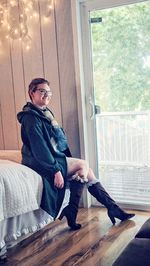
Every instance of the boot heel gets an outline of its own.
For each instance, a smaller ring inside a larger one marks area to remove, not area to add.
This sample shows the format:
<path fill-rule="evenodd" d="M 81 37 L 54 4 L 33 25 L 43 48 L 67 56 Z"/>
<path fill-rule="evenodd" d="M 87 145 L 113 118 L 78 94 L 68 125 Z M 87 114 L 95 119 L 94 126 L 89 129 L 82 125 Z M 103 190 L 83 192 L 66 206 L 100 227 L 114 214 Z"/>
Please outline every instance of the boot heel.
<path fill-rule="evenodd" d="M 68 225 L 72 230 L 79 230 L 81 228 L 81 224 L 77 224 L 75 220 L 74 214 L 70 211 L 68 206 L 64 208 L 62 212 L 58 218 L 60 220 L 62 220 L 64 216 L 66 217 Z"/>
<path fill-rule="evenodd" d="M 113 225 L 116 223 L 115 217 L 110 213 L 108 211 L 108 215 Z"/>
<path fill-rule="evenodd" d="M 116 220 L 113 218 L 116 218 L 122 221 L 125 221 L 134 217 L 136 215 L 133 213 L 127 213 L 123 211 L 120 207 L 116 205 L 117 206 L 112 206 L 110 210 L 108 211 L 108 215 L 112 222 L 112 223 Z"/>

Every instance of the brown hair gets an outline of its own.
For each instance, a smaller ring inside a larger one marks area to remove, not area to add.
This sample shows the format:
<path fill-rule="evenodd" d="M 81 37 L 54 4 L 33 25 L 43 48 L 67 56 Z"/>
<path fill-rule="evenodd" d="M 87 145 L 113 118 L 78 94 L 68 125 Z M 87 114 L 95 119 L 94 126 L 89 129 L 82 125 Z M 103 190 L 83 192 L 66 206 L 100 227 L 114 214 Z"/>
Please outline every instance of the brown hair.
<path fill-rule="evenodd" d="M 47 84 L 49 87 L 49 81 L 43 78 L 36 78 L 32 80 L 29 85 L 28 89 L 28 93 L 31 100 L 32 102 L 31 92 L 35 92 L 37 88 L 38 85 L 41 84 Z"/>

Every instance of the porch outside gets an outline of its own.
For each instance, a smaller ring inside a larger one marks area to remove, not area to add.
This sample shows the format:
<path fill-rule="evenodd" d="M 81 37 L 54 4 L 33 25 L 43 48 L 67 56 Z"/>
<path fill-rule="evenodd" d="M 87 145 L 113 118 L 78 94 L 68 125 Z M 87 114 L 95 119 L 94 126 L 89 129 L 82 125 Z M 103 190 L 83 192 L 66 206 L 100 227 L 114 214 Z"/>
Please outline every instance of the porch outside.
<path fill-rule="evenodd" d="M 99 177 L 104 186 L 116 201 L 127 204 L 150 209 L 150 127 L 149 123 L 150 119 L 150 114 L 149 110 L 144 112 L 131 112 L 109 113 L 105 113 L 96 115 L 97 146 L 98 155 Z"/>

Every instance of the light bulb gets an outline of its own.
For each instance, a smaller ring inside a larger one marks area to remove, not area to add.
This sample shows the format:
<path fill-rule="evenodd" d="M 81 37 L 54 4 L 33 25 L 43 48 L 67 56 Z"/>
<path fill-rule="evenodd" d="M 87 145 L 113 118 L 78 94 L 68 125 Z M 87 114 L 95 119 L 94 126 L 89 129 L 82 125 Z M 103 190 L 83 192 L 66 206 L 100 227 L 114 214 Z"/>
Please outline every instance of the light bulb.
<path fill-rule="evenodd" d="M 29 50 L 30 48 L 30 46 L 28 44 L 26 47 L 26 50 Z"/>
<path fill-rule="evenodd" d="M 38 15 L 35 11 L 33 14 L 33 18 L 34 16 L 36 18 Z"/>
<path fill-rule="evenodd" d="M 14 32 L 16 34 L 18 34 L 18 29 L 15 29 Z"/>

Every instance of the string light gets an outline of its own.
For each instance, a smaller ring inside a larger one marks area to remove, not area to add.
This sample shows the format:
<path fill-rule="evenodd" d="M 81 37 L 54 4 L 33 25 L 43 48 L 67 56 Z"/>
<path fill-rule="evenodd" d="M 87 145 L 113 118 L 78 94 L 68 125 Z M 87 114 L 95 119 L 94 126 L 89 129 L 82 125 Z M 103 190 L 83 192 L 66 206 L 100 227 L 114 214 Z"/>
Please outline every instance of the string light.
<path fill-rule="evenodd" d="M 30 30 L 31 21 L 33 20 L 37 21 L 36 20 L 38 17 L 38 13 L 36 9 L 37 5 L 36 4 L 37 0 L 12 0 L 8 1 L 1 1 L 0 6 L 0 34 L 1 38 L 5 36 L 5 39 L 11 39 L 12 41 L 17 40 L 21 41 L 25 46 L 26 50 L 29 50 L 31 46 L 32 40 L 30 34 L 31 34 L 29 28 Z M 46 18 L 50 17 L 53 7 L 53 0 L 45 0 L 46 11 L 44 17 Z"/>
<path fill-rule="evenodd" d="M 53 0 L 47 0 L 47 14 L 44 16 L 47 18 L 50 16 L 53 8 Z"/>

